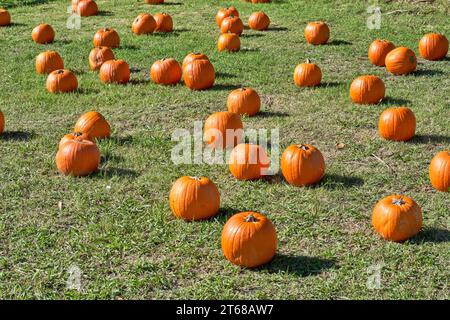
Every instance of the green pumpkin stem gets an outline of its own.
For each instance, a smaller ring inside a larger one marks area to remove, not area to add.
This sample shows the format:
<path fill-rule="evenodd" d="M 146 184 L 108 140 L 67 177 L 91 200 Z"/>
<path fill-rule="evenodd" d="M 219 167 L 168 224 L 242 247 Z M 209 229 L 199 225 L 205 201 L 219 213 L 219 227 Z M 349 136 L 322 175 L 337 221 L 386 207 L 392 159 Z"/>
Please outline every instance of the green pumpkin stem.
<path fill-rule="evenodd" d="M 400 206 L 404 205 L 406 203 L 401 196 L 400 198 L 394 199 L 392 202 L 392 204 Z"/>
<path fill-rule="evenodd" d="M 253 214 L 249 214 L 245 219 L 245 222 L 257 222 L 258 220 Z"/>

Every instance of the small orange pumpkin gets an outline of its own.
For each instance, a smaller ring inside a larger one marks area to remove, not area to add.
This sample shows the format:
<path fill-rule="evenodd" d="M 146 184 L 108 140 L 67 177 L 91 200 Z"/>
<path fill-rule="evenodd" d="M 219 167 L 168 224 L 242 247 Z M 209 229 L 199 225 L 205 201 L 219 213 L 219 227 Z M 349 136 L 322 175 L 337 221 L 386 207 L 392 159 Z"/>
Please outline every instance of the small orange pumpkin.
<path fill-rule="evenodd" d="M 378 127 L 379 132 L 380 136 L 387 140 L 402 141 L 408 141 L 414 136 L 416 127 L 416 119 L 414 114 L 412 110 L 406 107 L 400 107 L 396 108 L 390 108 L 383 111 L 379 118 Z"/>
<path fill-rule="evenodd" d="M 59 69 L 63 69 L 64 67 L 63 59 L 61 57 L 56 51 L 46 51 L 41 53 L 36 57 L 35 68 L 37 73 L 40 74 L 48 74 L 54 71 Z"/>
<path fill-rule="evenodd" d="M 419 43 L 419 52 L 422 57 L 428 60 L 439 60 L 443 58 L 447 55 L 449 46 L 449 42 L 445 35 L 436 33 L 431 33 L 424 35 L 421 39 Z"/>
<path fill-rule="evenodd" d="M 317 22 L 309 22 L 304 31 L 304 35 L 308 43 L 315 45 L 318 45 L 327 43 L 329 39 L 330 35 L 330 30 L 328 26 L 325 22 L 319 21 Z"/>
<path fill-rule="evenodd" d="M 217 47 L 219 52 L 225 51 L 232 52 L 236 52 L 240 50 L 240 39 L 238 35 L 233 33 L 224 33 L 219 36 Z"/>
<path fill-rule="evenodd" d="M 229 160 L 229 169 L 232 174 L 236 179 L 241 180 L 251 180 L 258 179 L 265 175 L 266 171 L 270 166 L 270 160 L 267 154 L 263 148 L 258 145 L 252 144 L 246 144 L 242 143 L 237 145 L 232 151 Z"/>
<path fill-rule="evenodd" d="M 385 59 L 388 53 L 394 49 L 395 49 L 395 45 L 391 42 L 387 40 L 382 40 L 378 39 L 374 41 L 373 41 L 369 47 L 368 52 L 368 57 L 370 61 L 373 65 L 380 66 L 385 66 Z"/>
<path fill-rule="evenodd" d="M 232 112 L 224 111 L 222 112 L 216 112 L 209 116 L 205 122 L 204 129 L 204 141 L 213 148 L 223 149 L 224 148 L 233 148 L 242 141 L 243 131 L 243 124 L 240 115 Z"/>
<path fill-rule="evenodd" d="M 163 4 L 164 2 L 164 0 L 145 0 L 143 1 L 147 4 Z"/>
<path fill-rule="evenodd" d="M 205 177 L 192 177 L 184 176 L 176 180 L 171 189 L 169 196 L 169 203 L 172 211 L 175 216 L 189 221 L 202 220 L 210 218 L 218 213 L 220 206 L 220 194 L 214 182 Z"/>
<path fill-rule="evenodd" d="M 397 195 L 390 195 L 380 200 L 373 209 L 372 218 L 372 224 L 376 231 L 385 239 L 390 241 L 399 242 L 405 241 L 415 235 L 421 230 L 422 224 L 422 216 L 421 209 L 415 201 L 407 196 Z"/>
<path fill-rule="evenodd" d="M 32 34 L 32 40 L 37 43 L 39 44 L 43 44 L 52 43 L 54 40 L 55 36 L 55 32 L 52 27 L 48 24 L 40 24 L 33 29 Z"/>
<path fill-rule="evenodd" d="M 78 84 L 77 77 L 71 71 L 63 69 L 59 69 L 50 73 L 47 78 L 46 85 L 48 91 L 52 93 L 62 93 L 71 92 L 77 90 Z"/>
<path fill-rule="evenodd" d="M 386 57 L 385 62 L 386 67 L 389 72 L 395 75 L 401 75 L 408 74 L 416 70 L 417 63 L 417 59 L 415 53 L 410 49 L 406 47 L 399 47 L 394 49 L 388 53 Z"/>
<path fill-rule="evenodd" d="M 3 132 L 5 127 L 5 119 L 4 115 L 2 111 L 0 111 L 0 136 Z"/>
<path fill-rule="evenodd" d="M 81 133 L 88 136 L 89 140 L 94 139 L 101 139 L 105 138 L 110 137 L 111 133 L 111 129 L 109 124 L 107 120 L 105 119 L 103 115 L 98 112 L 94 111 L 90 111 L 82 115 L 77 121 L 74 128 L 73 132 Z"/>
<path fill-rule="evenodd" d="M 227 18 L 225 17 L 234 16 L 239 17 L 239 14 L 236 8 L 232 6 L 233 7 L 226 8 L 222 8 L 217 12 L 216 17 L 215 16 L 217 26 L 220 28 L 222 23 L 223 19 Z"/>
<path fill-rule="evenodd" d="M 354 103 L 363 104 L 375 104 L 381 101 L 385 96 L 385 86 L 383 81 L 379 77 L 372 75 L 365 75 L 357 78 L 353 81 L 350 87 L 350 97 Z"/>
<path fill-rule="evenodd" d="M 153 33 L 156 28 L 156 22 L 152 15 L 145 13 L 140 13 L 133 22 L 132 27 L 132 32 L 138 35 L 144 34 L 148 34 Z"/>
<path fill-rule="evenodd" d="M 268 3 L 271 1 L 269 0 L 252 0 L 250 1 L 254 4 L 259 3 Z"/>
<path fill-rule="evenodd" d="M 7 26 L 11 24 L 11 18 L 10 14 L 7 9 L 0 8 L 0 26 Z"/>
<path fill-rule="evenodd" d="M 209 59 L 206 54 L 200 53 L 189 53 L 184 59 L 182 65 L 182 67 L 183 73 L 187 64 L 194 60 L 203 59 L 209 60 Z"/>
<path fill-rule="evenodd" d="M 181 79 L 182 75 L 182 70 L 180 65 L 175 59 L 171 58 L 165 58 L 155 62 L 151 67 L 150 72 L 150 76 L 153 81 L 158 84 L 169 85 L 174 85 L 178 83 Z"/>
<path fill-rule="evenodd" d="M 303 186 L 316 184 L 321 180 L 325 173 L 325 162 L 322 154 L 318 149 L 311 145 L 307 144 L 301 144 L 299 145 L 290 145 L 283 153 L 281 159 L 281 169 L 283 175 L 289 184 L 296 186 Z"/>
<path fill-rule="evenodd" d="M 429 169 L 429 176 L 432 186 L 439 191 L 448 192 L 450 191 L 450 150 L 446 150 L 438 153 L 434 156 L 430 164 Z"/>
<path fill-rule="evenodd" d="M 295 69 L 294 74 L 294 81 L 297 86 L 301 87 L 305 87 L 316 86 L 320 84 L 322 77 L 321 68 L 320 70 L 319 66 L 307 60 L 306 63 L 299 64 Z"/>
<path fill-rule="evenodd" d="M 87 140 L 95 142 L 94 141 L 88 134 L 87 134 L 79 132 L 73 132 L 62 136 L 64 137 L 60 140 L 59 147 L 60 148 L 62 148 L 64 144 L 72 140 Z"/>
<path fill-rule="evenodd" d="M 221 29 L 221 33 L 233 33 L 238 35 L 239 36 L 241 35 L 244 29 L 244 25 L 241 19 L 237 16 L 230 15 L 222 20 L 220 31 Z"/>
<path fill-rule="evenodd" d="M 116 59 L 115 58 L 113 51 L 108 47 L 94 47 L 91 51 L 89 55 L 89 61 L 90 69 L 93 70 L 99 70 L 103 64 L 107 61 L 112 60 Z"/>
<path fill-rule="evenodd" d="M 172 32 L 173 30 L 173 22 L 172 18 L 169 14 L 163 13 L 158 13 L 154 15 L 154 19 L 156 23 L 156 26 L 155 31 L 162 32 Z"/>
<path fill-rule="evenodd" d="M 264 12 L 260 11 L 251 14 L 248 20 L 248 25 L 251 29 L 261 31 L 265 30 L 269 27 L 270 23 L 270 18 Z"/>
<path fill-rule="evenodd" d="M 82 0 L 78 2 L 76 13 L 77 12 L 81 17 L 85 17 L 94 16 L 98 14 L 98 7 L 95 1 L 91 0 Z"/>
<path fill-rule="evenodd" d="M 186 64 L 183 75 L 184 82 L 187 87 L 193 90 L 202 90 L 207 89 L 213 86 L 215 81 L 215 71 L 213 66 L 208 59 L 196 59 Z"/>
<path fill-rule="evenodd" d="M 107 83 L 112 83 L 125 84 L 129 82 L 130 78 L 130 69 L 128 64 L 123 60 L 109 60 L 104 62 L 100 68 L 99 76 L 102 82 Z"/>
<path fill-rule="evenodd" d="M 94 35 L 93 42 L 94 47 L 99 47 L 104 46 L 112 48 L 116 48 L 120 46 L 120 38 L 118 34 L 114 29 L 108 28 L 103 28 L 99 30 L 98 30 L 96 34 Z"/>
<path fill-rule="evenodd" d="M 72 139 L 65 142 L 59 149 L 56 155 L 56 162 L 59 172 L 64 175 L 82 176 L 86 176 L 96 171 L 100 163 L 100 152 L 96 144 L 92 141 L 79 139 Z"/>
<path fill-rule="evenodd" d="M 277 245 L 277 236 L 275 228 L 270 219 L 259 213 L 255 212 L 242 212 L 234 215 L 227 221 L 223 228 L 221 236 L 221 246 L 225 257 L 232 263 L 241 267 L 252 268 L 258 267 L 271 261 L 276 253 Z"/>
<path fill-rule="evenodd" d="M 260 111 L 261 104 L 261 100 L 258 94 L 254 89 L 250 88 L 243 87 L 238 89 L 233 90 L 228 96 L 227 101 L 227 107 L 228 111 L 236 113 L 242 115 L 254 116 L 256 114 Z"/>

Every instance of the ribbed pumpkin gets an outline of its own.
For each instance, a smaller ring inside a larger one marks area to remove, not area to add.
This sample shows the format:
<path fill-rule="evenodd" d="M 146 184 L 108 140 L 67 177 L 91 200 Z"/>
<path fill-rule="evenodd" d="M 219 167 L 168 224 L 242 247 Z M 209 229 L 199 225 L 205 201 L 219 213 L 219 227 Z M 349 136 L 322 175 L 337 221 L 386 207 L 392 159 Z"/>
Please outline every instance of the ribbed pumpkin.
<path fill-rule="evenodd" d="M 380 66 L 385 66 L 385 59 L 388 53 L 394 49 L 395 49 L 395 45 L 391 42 L 387 40 L 382 40 L 378 39 L 374 41 L 373 41 L 369 47 L 368 52 L 368 57 L 370 61 L 373 65 Z"/>
<path fill-rule="evenodd" d="M 77 121 L 73 130 L 73 132 L 78 132 L 87 135 L 91 139 L 101 139 L 105 138 L 110 137 L 111 131 L 110 126 L 108 122 L 103 115 L 98 112 L 94 111 L 90 111 L 82 115 Z"/>
<path fill-rule="evenodd" d="M 258 94 L 253 88 L 243 87 L 238 89 L 233 90 L 228 96 L 227 101 L 227 107 L 228 111 L 236 113 L 241 115 L 245 115 L 252 116 L 256 114 L 260 111 L 261 104 L 261 100 Z"/>
<path fill-rule="evenodd" d="M 78 84 L 77 77 L 71 71 L 63 69 L 59 69 L 50 73 L 47 78 L 46 85 L 48 91 L 52 93 L 60 93 L 71 92 L 77 90 Z"/>
<path fill-rule="evenodd" d="M 319 66 L 307 60 L 306 63 L 302 63 L 297 66 L 294 71 L 294 82 L 297 86 L 301 87 L 305 87 L 316 86 L 320 84 L 322 77 L 321 68 L 320 70 Z"/>
<path fill-rule="evenodd" d="M 416 127 L 416 119 L 414 114 L 410 108 L 404 107 L 399 107 L 395 108 L 390 108 L 383 111 L 379 118 L 378 126 L 378 130 L 381 137 L 388 140 L 401 141 L 408 141 L 414 136 Z"/>
<path fill-rule="evenodd" d="M 169 85 L 174 85 L 178 83 L 181 79 L 182 75 L 182 70 L 180 65 L 175 59 L 171 58 L 165 58 L 155 62 L 151 67 L 150 72 L 150 76 L 153 82 L 158 84 Z"/>
<path fill-rule="evenodd" d="M 0 26 L 7 26 L 11 24 L 11 17 L 8 11 L 8 10 L 0 8 Z"/>
<path fill-rule="evenodd" d="M 109 60 L 104 62 L 100 68 L 99 76 L 102 82 L 107 83 L 113 83 L 124 84 L 129 82 L 130 78 L 130 69 L 128 64 L 123 60 Z"/>
<path fill-rule="evenodd" d="M 240 115 L 232 112 L 224 111 L 222 112 L 216 112 L 209 116 L 205 122 L 204 129 L 204 141 L 212 147 L 220 149 L 227 148 L 233 148 L 242 141 L 243 131 L 243 124 Z"/>
<path fill-rule="evenodd" d="M 240 50 L 240 39 L 238 35 L 233 33 L 224 33 L 219 36 L 219 37 L 217 45 L 218 51 L 223 52 L 221 51 L 236 52 Z"/>
<path fill-rule="evenodd" d="M 449 42 L 447 38 L 443 34 L 433 33 L 425 34 L 421 39 L 419 43 L 419 52 L 422 57 L 428 60 L 439 60 L 445 57 L 447 54 L 449 46 Z"/>
<path fill-rule="evenodd" d="M 263 148 L 258 145 L 252 144 L 246 144 L 242 143 L 237 145 L 232 151 L 228 162 L 230 171 L 235 178 L 239 180 L 251 180 L 258 179 L 265 175 L 266 171 L 270 165 L 270 160 L 266 152 Z"/>
<path fill-rule="evenodd" d="M 223 228 L 221 238 L 221 246 L 225 257 L 232 263 L 239 266 L 249 268 L 253 268 L 261 266 L 271 261 L 276 252 L 277 246 L 277 236 L 275 228 L 270 219 L 259 213 L 255 212 L 242 212 L 234 215 L 227 221 Z"/>
<path fill-rule="evenodd" d="M 248 25 L 251 29 L 261 31 L 265 30 L 269 27 L 270 23 L 270 18 L 264 12 L 260 11 L 251 14 L 248 20 Z"/>
<path fill-rule="evenodd" d="M 376 231 L 386 240 L 397 242 L 402 242 L 414 236 L 421 230 L 422 224 L 422 216 L 421 209 L 415 201 L 407 196 L 399 195 L 390 195 L 380 200 L 373 209 L 372 216 L 372 224 Z"/>
<path fill-rule="evenodd" d="M 446 150 L 438 153 L 434 156 L 430 164 L 429 169 L 429 176 L 432 186 L 439 191 L 448 192 L 450 191 L 450 150 Z"/>
<path fill-rule="evenodd" d="M 182 66 L 183 73 L 187 64 L 194 60 L 205 59 L 205 60 L 209 60 L 209 59 L 206 54 L 200 53 L 188 53 L 190 54 L 186 55 L 184 59 L 182 65 Z"/>
<path fill-rule="evenodd" d="M 207 219 L 212 217 L 218 213 L 220 206 L 220 195 L 216 186 L 209 178 L 203 177 L 192 177 L 184 176 L 176 180 L 171 189 L 169 196 L 169 201 L 170 207 L 174 215 L 179 218 L 190 221 Z"/>
<path fill-rule="evenodd" d="M 415 71 L 417 64 L 417 60 L 414 52 L 410 49 L 406 47 L 399 47 L 394 49 L 388 53 L 385 60 L 385 64 L 388 71 L 396 75 L 401 75 L 408 74 Z"/>
<path fill-rule="evenodd" d="M 63 59 L 61 57 L 56 51 L 46 51 L 41 53 L 36 57 L 35 66 L 36 72 L 39 74 L 48 74 L 54 71 L 59 69 L 63 69 L 64 67 Z"/>
<path fill-rule="evenodd" d="M 3 132 L 5 127 L 5 119 L 4 115 L 2 111 L 0 111 L 0 136 Z"/>
<path fill-rule="evenodd" d="M 244 29 L 244 25 L 241 19 L 237 16 L 235 16 L 231 15 L 223 19 L 223 20 L 220 27 L 221 33 L 234 33 L 238 35 L 239 36 L 241 35 Z"/>
<path fill-rule="evenodd" d="M 221 27 L 222 22 L 226 17 L 233 16 L 239 17 L 239 14 L 236 8 L 234 7 L 230 7 L 228 8 L 221 8 L 217 13 L 215 19 L 216 19 L 216 23 L 218 27 Z"/>
<path fill-rule="evenodd" d="M 297 186 L 303 186 L 316 184 L 321 180 L 325 173 L 325 162 L 322 154 L 318 149 L 311 145 L 307 144 L 302 144 L 298 145 L 296 144 L 288 147 L 283 153 L 281 159 L 281 167 L 282 173 L 289 184 Z"/>
<path fill-rule="evenodd" d="M 140 13 L 135 19 L 132 24 L 132 32 L 138 35 L 145 34 L 149 34 L 154 32 L 156 28 L 156 22 L 152 15 L 145 13 Z"/>
<path fill-rule="evenodd" d="M 120 46 L 120 38 L 118 34 L 114 29 L 108 28 L 103 28 L 99 30 L 98 30 L 96 34 L 94 35 L 93 42 L 94 47 L 97 47 L 104 46 L 112 48 L 116 48 Z"/>
<path fill-rule="evenodd" d="M 94 139 L 89 136 L 88 134 L 79 132 L 73 132 L 62 136 L 64 137 L 60 140 L 59 147 L 60 149 L 66 143 L 72 140 L 86 140 L 93 141 L 94 143 Z"/>
<path fill-rule="evenodd" d="M 98 7 L 95 1 L 91 0 L 83 0 L 79 1 L 77 6 L 77 10 L 76 10 L 79 15 L 83 17 L 93 16 L 98 14 Z"/>
<path fill-rule="evenodd" d="M 329 39 L 330 35 L 330 31 L 328 26 L 325 22 L 319 21 L 317 22 L 309 22 L 304 31 L 304 35 L 307 42 L 314 45 L 318 45 L 327 43 Z"/>
<path fill-rule="evenodd" d="M 202 90 L 210 88 L 214 85 L 215 77 L 215 71 L 213 66 L 208 59 L 196 59 L 186 64 L 183 74 L 183 78 L 186 86 L 191 89 L 196 90 Z"/>
<path fill-rule="evenodd" d="M 108 47 L 94 47 L 91 51 L 89 55 L 89 65 L 91 70 L 99 70 L 103 64 L 107 61 L 112 60 L 116 59 L 115 58 L 113 51 Z"/>
<path fill-rule="evenodd" d="M 55 36 L 55 32 L 52 27 L 48 24 L 41 24 L 37 26 L 32 30 L 32 40 L 37 43 L 39 44 L 43 44 L 52 43 L 54 40 Z"/>
<path fill-rule="evenodd" d="M 154 19 L 156 23 L 156 26 L 155 31 L 162 32 L 172 32 L 173 30 L 173 22 L 172 18 L 169 14 L 163 13 L 158 13 L 154 15 Z"/>
<path fill-rule="evenodd" d="M 145 0 L 143 1 L 147 4 L 160 4 L 164 3 L 164 0 Z"/>
<path fill-rule="evenodd" d="M 353 81 L 350 87 L 350 97 L 354 103 L 363 104 L 375 104 L 381 101 L 385 96 L 385 86 L 383 81 L 379 77 L 372 75 L 365 75 L 357 78 Z"/>
<path fill-rule="evenodd" d="M 64 175 L 82 176 L 86 176 L 96 171 L 98 168 L 100 161 L 100 152 L 96 144 L 92 141 L 79 139 L 72 139 L 65 142 L 59 149 L 56 155 L 56 162 L 59 172 Z"/>

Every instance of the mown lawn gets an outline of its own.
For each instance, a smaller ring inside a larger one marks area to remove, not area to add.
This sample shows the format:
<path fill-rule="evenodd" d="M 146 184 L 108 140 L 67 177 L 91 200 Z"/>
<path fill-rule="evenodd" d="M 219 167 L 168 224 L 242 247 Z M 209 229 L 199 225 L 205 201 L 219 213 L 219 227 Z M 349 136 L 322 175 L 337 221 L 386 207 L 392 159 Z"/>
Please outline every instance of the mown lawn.
<path fill-rule="evenodd" d="M 419 58 L 418 71 L 412 75 L 396 77 L 369 63 L 366 57 L 368 44 L 376 38 L 388 38 L 396 44 L 411 47 L 418 55 L 417 44 L 423 34 L 432 31 L 450 35 L 448 2 L 380 1 L 382 16 L 381 30 L 369 30 L 366 25 L 368 3 L 361 1 L 319 1 L 282 0 L 255 6 L 244 1 L 172 0 L 161 6 L 150 6 L 136 0 L 97 1 L 102 12 L 99 16 L 83 19 L 80 31 L 66 29 L 68 1 L 28 1 L 2 1 L 0 5 L 9 7 L 14 23 L 11 27 L 0 29 L 0 107 L 6 118 L 6 131 L 0 138 L 0 298 L 47 298 L 154 299 L 166 298 L 367 299 L 449 299 L 450 223 L 450 194 L 433 191 L 428 180 L 428 165 L 435 152 L 450 148 L 450 58 L 435 63 Z M 225 165 L 173 165 L 170 158 L 172 146 L 171 135 L 176 128 L 193 129 L 194 121 L 203 120 L 212 112 L 224 110 L 229 90 L 242 85 L 254 87 L 263 97 L 263 114 L 243 120 L 246 128 L 279 128 L 281 149 L 293 143 L 311 143 L 318 147 L 326 157 L 327 173 L 323 182 L 312 188 L 295 188 L 278 178 L 249 182 L 235 181 Z M 220 241 L 221 227 L 232 213 L 247 210 L 263 212 L 274 221 L 279 236 L 279 251 L 271 264 L 256 270 L 243 270 L 230 264 L 222 255 Z M 99 143 L 103 157 L 100 171 L 89 178 L 71 178 L 58 175 L 54 160 L 59 139 L 71 130 L 78 116 L 89 110 L 98 110 L 111 122 L 114 137 Z M 168 205 L 168 195 L 172 182 L 182 175 L 208 175 L 218 186 L 221 193 L 221 214 L 209 221 L 189 223 L 173 218 Z M 423 209 L 424 229 L 418 236 L 402 244 L 386 242 L 372 230 L 370 219 L 372 208 L 379 199 L 392 193 L 402 193 L 415 199 Z M 148 70 L 154 61 L 163 57 L 173 57 L 180 61 L 191 51 L 204 52 L 209 56 L 217 72 L 216 87 L 205 92 L 192 92 L 181 84 L 175 87 L 161 87 L 148 82 Z M 123 86 L 101 84 L 96 73 L 89 71 L 87 60 L 95 31 L 104 26 L 116 28 L 123 43 L 114 53 L 133 67 L 132 84 Z M 214 18 L 219 7 L 235 5 L 245 21 L 254 10 L 263 9 L 272 19 L 272 28 L 264 33 L 245 30 L 241 39 L 243 50 L 232 55 L 216 51 L 218 32 Z M 45 91 L 45 78 L 34 73 L 34 57 L 48 48 L 56 50 L 64 57 L 66 67 L 76 72 L 81 89 L 73 94 L 52 95 Z M 378 116 L 386 107 L 405 104 L 415 112 L 418 121 L 416 137 L 407 144 L 380 140 L 376 127 Z M 376 74 L 385 81 L 388 98 L 378 106 L 360 106 L 350 103 L 348 91 L 351 80 L 362 74 Z M 173 16 L 175 30 L 172 34 L 136 37 L 131 33 L 130 24 L 138 13 L 165 11 Z M 299 89 L 292 83 L 292 73 L 296 65 L 308 58 L 319 64 L 324 75 L 324 85 L 313 89 Z M 320 19 L 328 22 L 332 31 L 331 44 L 315 47 L 305 44 L 303 30 L 307 22 Z M 56 43 L 44 46 L 33 44 L 30 36 L 32 28 L 42 21 L 52 24 L 56 30 Z M 81 269 L 81 291 L 68 289 L 66 284 L 72 265 Z M 366 284 L 377 264 L 381 264 L 381 289 L 368 289 Z M 345 144 L 343 149 L 336 148 L 337 143 Z"/>

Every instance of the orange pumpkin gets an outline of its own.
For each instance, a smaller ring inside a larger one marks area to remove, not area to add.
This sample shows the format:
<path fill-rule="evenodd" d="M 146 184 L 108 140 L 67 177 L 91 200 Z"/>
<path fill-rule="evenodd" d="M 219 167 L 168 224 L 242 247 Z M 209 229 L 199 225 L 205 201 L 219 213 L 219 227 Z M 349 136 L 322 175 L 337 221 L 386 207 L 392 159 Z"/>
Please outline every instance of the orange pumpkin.
<path fill-rule="evenodd" d="M 209 60 L 209 59 L 206 54 L 200 53 L 189 53 L 184 59 L 182 65 L 182 67 L 183 73 L 187 64 L 194 60 L 202 59 Z"/>
<path fill-rule="evenodd" d="M 154 15 L 154 19 L 156 23 L 156 26 L 155 31 L 162 32 L 172 32 L 173 30 L 173 22 L 172 18 L 169 14 L 163 13 L 158 13 Z"/>
<path fill-rule="evenodd" d="M 223 228 L 221 238 L 221 246 L 225 257 L 232 263 L 239 266 L 249 268 L 253 268 L 261 266 L 271 261 L 276 253 L 277 245 L 277 236 L 275 228 L 270 219 L 259 213 L 255 212 L 242 212 L 234 215 L 227 221 Z"/>
<path fill-rule="evenodd" d="M 221 33 L 233 33 L 238 35 L 239 36 L 241 35 L 244 29 L 244 25 L 241 19 L 237 16 L 235 16 L 231 15 L 231 16 L 224 18 L 221 24 Z"/>
<path fill-rule="evenodd" d="M 152 66 L 150 70 L 150 74 L 151 78 L 154 82 L 158 84 L 169 85 L 174 85 L 178 83 L 181 79 L 182 75 L 182 70 L 180 65 L 175 59 L 171 58 L 164 58 L 164 59 L 156 61 Z"/>
<path fill-rule="evenodd" d="M 390 195 L 380 200 L 373 209 L 372 218 L 372 224 L 376 230 L 384 239 L 397 242 L 401 242 L 406 240 L 417 234 L 421 230 L 422 224 L 422 216 L 421 209 L 414 200 L 406 196 L 398 195 Z"/>
<path fill-rule="evenodd" d="M 108 28 L 102 28 L 94 35 L 93 42 L 94 47 L 99 47 L 104 46 L 112 48 L 115 48 L 120 46 L 120 38 L 118 34 L 114 29 Z"/>
<path fill-rule="evenodd" d="M 254 4 L 259 3 L 268 3 L 271 1 L 269 0 L 252 0 L 250 1 Z"/>
<path fill-rule="evenodd" d="M 416 70 L 417 62 L 416 56 L 412 50 L 408 48 L 404 47 L 399 47 L 394 49 L 388 53 L 385 60 L 385 64 L 388 71 L 393 74 L 397 75 L 401 75 L 408 74 Z"/>
<path fill-rule="evenodd" d="M 307 60 L 306 63 L 299 64 L 295 69 L 294 74 L 294 82 L 297 86 L 301 87 L 305 87 L 316 86 L 320 84 L 322 77 L 321 68 L 320 70 L 319 66 Z"/>
<path fill-rule="evenodd" d="M 77 10 L 76 10 L 79 15 L 83 17 L 93 16 L 98 14 L 98 7 L 95 1 L 91 0 L 83 0 L 79 1 L 77 6 Z"/>
<path fill-rule="evenodd" d="M 145 34 L 153 33 L 156 28 L 156 22 L 152 15 L 145 13 L 140 13 L 133 22 L 132 27 L 132 32 L 138 35 Z"/>
<path fill-rule="evenodd" d="M 220 206 L 220 194 L 215 184 L 209 179 L 205 177 L 193 177 L 183 176 L 174 183 L 169 194 L 169 201 L 170 207 L 174 215 L 179 218 L 190 221 L 198 220 L 202 220 L 210 218 L 218 213 Z"/>
<path fill-rule="evenodd" d="M 101 139 L 105 138 L 110 137 L 111 133 L 111 129 L 109 124 L 107 120 L 105 119 L 103 115 L 98 112 L 94 111 L 90 111 L 82 115 L 77 121 L 74 128 L 73 132 L 78 132 L 88 136 L 90 140 L 91 139 Z"/>
<path fill-rule="evenodd" d="M 0 8 L 0 26 L 7 26 L 11 24 L 11 17 L 8 11 L 8 10 Z"/>
<path fill-rule="evenodd" d="M 196 59 L 186 64 L 183 74 L 183 78 L 186 86 L 193 90 L 202 90 L 210 88 L 214 85 L 215 77 L 215 71 L 213 66 L 208 59 Z"/>
<path fill-rule="evenodd" d="M 37 73 L 40 74 L 48 74 L 56 70 L 64 68 L 64 64 L 62 59 L 60 55 L 55 51 L 46 51 L 41 53 L 36 57 L 35 68 Z"/>
<path fill-rule="evenodd" d="M 72 140 L 86 140 L 93 141 L 94 143 L 94 139 L 92 138 L 87 134 L 79 132 L 73 132 L 62 136 L 64 137 L 60 140 L 59 147 L 60 148 L 62 148 L 64 144 Z"/>
<path fill-rule="evenodd" d="M 388 53 L 394 49 L 395 49 L 395 45 L 391 42 L 387 40 L 382 40 L 378 39 L 374 41 L 373 41 L 369 47 L 368 52 L 368 57 L 371 63 L 377 66 L 385 66 L 385 59 Z"/>
<path fill-rule="evenodd" d="M 430 164 L 429 169 L 429 176 L 432 186 L 439 191 L 448 192 L 450 191 L 450 150 L 446 150 L 438 153 L 434 156 Z"/>
<path fill-rule="evenodd" d="M 248 21 L 248 25 L 251 29 L 261 31 L 265 30 L 269 27 L 270 23 L 270 18 L 264 12 L 260 11 L 251 14 Z"/>
<path fill-rule="evenodd" d="M 232 174 L 236 179 L 241 180 L 251 180 L 258 179 L 265 175 L 266 171 L 270 165 L 270 160 L 267 154 L 263 148 L 258 145 L 252 144 L 246 144 L 242 143 L 237 145 L 232 151 L 229 160 L 229 169 Z"/>
<path fill-rule="evenodd" d="M 5 127 L 5 119 L 4 115 L 2 111 L 0 111 L 0 136 L 3 132 Z"/>
<path fill-rule="evenodd" d="M 239 115 L 232 112 L 225 111 L 223 112 L 216 112 L 209 116 L 205 122 L 204 129 L 204 141 L 213 148 L 223 149 L 224 148 L 233 148 L 242 141 L 243 129 L 243 124 Z"/>
<path fill-rule="evenodd" d="M 236 52 L 240 50 L 240 39 L 238 35 L 233 33 L 224 33 L 219 36 L 218 44 L 217 45 L 218 51 L 223 52 L 221 51 Z"/>
<path fill-rule="evenodd" d="M 379 77 L 372 75 L 365 75 L 357 78 L 353 81 L 350 87 L 350 97 L 354 103 L 363 104 L 375 104 L 381 101 L 385 96 L 385 86 L 383 81 Z"/>
<path fill-rule="evenodd" d="M 96 171 L 100 163 L 100 152 L 96 144 L 92 141 L 79 139 L 71 139 L 64 143 L 59 149 L 56 155 L 56 162 L 59 172 L 64 175 L 82 176 L 86 176 Z"/>
<path fill-rule="evenodd" d="M 408 141 L 414 136 L 416 127 L 416 119 L 414 114 L 410 108 L 404 107 L 400 107 L 396 108 L 390 108 L 383 111 L 379 118 L 378 127 L 379 132 L 380 136 L 387 140 L 402 141 Z"/>
<path fill-rule="evenodd" d="M 143 1 L 147 4 L 163 4 L 164 2 L 164 0 L 145 0 Z"/>
<path fill-rule="evenodd" d="M 216 15 L 216 23 L 218 27 L 221 27 L 222 22 L 226 17 L 233 16 L 239 17 L 239 14 L 236 8 L 234 7 L 231 7 L 227 8 L 220 8 Z"/>
<path fill-rule="evenodd" d="M 421 39 L 419 43 L 419 52 L 422 57 L 428 60 L 439 60 L 445 57 L 447 54 L 449 46 L 449 42 L 445 35 L 441 34 L 434 33 L 425 34 Z"/>
<path fill-rule="evenodd" d="M 71 71 L 63 69 L 59 69 L 50 73 L 47 78 L 46 85 L 48 91 L 52 93 L 60 93 L 71 92 L 77 90 L 78 84 L 77 77 Z"/>
<path fill-rule="evenodd" d="M 261 104 L 261 100 L 258 94 L 254 89 L 250 88 L 243 87 L 238 89 L 233 90 L 228 96 L 227 101 L 227 107 L 228 111 L 236 113 L 242 115 L 244 114 L 249 116 L 253 116 L 260 111 Z"/>
<path fill-rule="evenodd" d="M 55 37 L 55 33 L 53 29 L 50 25 L 46 24 L 40 24 L 33 29 L 32 34 L 32 40 L 37 43 L 40 44 L 44 44 L 51 43 L 53 42 Z"/>
<path fill-rule="evenodd" d="M 72 0 L 71 3 L 72 11 L 75 12 L 77 11 L 78 5 L 78 3 L 82 0 Z"/>
<path fill-rule="evenodd" d="M 112 60 L 116 59 L 115 58 L 113 51 L 108 47 L 94 47 L 91 51 L 89 55 L 89 61 L 90 69 L 93 70 L 99 70 L 103 64 L 107 61 Z"/>
<path fill-rule="evenodd" d="M 302 144 L 300 145 L 290 145 L 283 153 L 281 159 L 281 169 L 283 175 L 289 184 L 296 186 L 303 186 L 316 184 L 321 180 L 325 173 L 325 162 L 322 154 L 318 149 L 311 145 L 307 144 Z"/>
<path fill-rule="evenodd" d="M 304 35 L 308 43 L 315 45 L 318 45 L 327 43 L 329 39 L 330 35 L 330 31 L 328 25 L 324 22 L 321 21 L 317 22 L 309 22 L 304 31 Z"/>
<path fill-rule="evenodd" d="M 112 83 L 125 84 L 129 82 L 130 78 L 130 69 L 128 64 L 123 60 L 109 60 L 104 62 L 100 68 L 99 76 L 102 82 L 107 83 Z"/>

